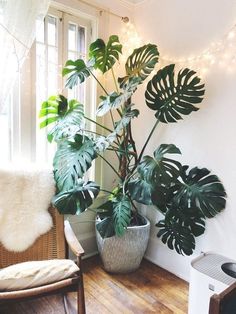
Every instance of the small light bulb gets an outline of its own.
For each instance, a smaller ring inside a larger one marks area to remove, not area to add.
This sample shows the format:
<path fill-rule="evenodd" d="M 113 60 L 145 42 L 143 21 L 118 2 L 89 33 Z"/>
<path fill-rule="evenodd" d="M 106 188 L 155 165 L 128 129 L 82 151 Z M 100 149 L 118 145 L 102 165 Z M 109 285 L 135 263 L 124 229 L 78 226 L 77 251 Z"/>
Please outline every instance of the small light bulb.
<path fill-rule="evenodd" d="M 227 37 L 229 40 L 233 39 L 235 36 L 235 32 L 234 31 L 230 31 Z"/>

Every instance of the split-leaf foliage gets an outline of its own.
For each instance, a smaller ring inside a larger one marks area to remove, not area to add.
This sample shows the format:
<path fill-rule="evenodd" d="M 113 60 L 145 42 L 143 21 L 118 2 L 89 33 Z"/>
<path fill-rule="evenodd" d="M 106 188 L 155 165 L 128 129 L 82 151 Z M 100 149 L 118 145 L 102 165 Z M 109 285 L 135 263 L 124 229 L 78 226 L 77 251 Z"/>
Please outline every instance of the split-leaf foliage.
<path fill-rule="evenodd" d="M 191 169 L 180 162 L 180 149 L 173 144 L 164 143 L 156 146 L 153 155 L 144 155 L 151 138 L 155 138 L 155 129 L 163 124 L 175 123 L 199 109 L 205 93 L 204 85 L 194 70 L 186 68 L 177 71 L 174 63 L 158 69 L 159 52 L 156 44 L 147 44 L 135 49 L 125 62 L 125 75 L 118 79 L 115 74 L 122 51 L 118 36 L 112 35 L 106 44 L 102 39 L 98 39 L 89 46 L 89 59 L 67 60 L 62 74 L 67 77 L 66 87 L 75 88 L 89 79 L 95 78 L 102 90 L 96 112 L 97 120 L 85 116 L 83 103 L 74 99 L 69 100 L 62 95 L 52 96 L 42 103 L 40 114 L 41 121 L 40 128 L 48 127 L 48 140 L 58 143 L 53 163 L 57 192 L 52 201 L 61 214 L 80 214 L 89 208 L 101 191 L 108 194 L 104 203 L 96 208 L 100 221 L 96 227 L 102 237 L 123 236 L 129 226 L 137 221 L 137 203 L 144 204 L 161 212 L 164 217 L 156 223 L 158 230 L 157 236 L 170 248 L 180 254 L 191 255 L 195 247 L 195 238 L 203 234 L 205 230 L 205 220 L 215 216 L 226 207 L 226 192 L 219 178 L 207 169 L 195 167 Z M 112 170 L 117 177 L 115 185 L 109 191 L 105 190 L 98 184 L 88 179 L 88 173 L 93 163 L 97 158 L 101 158 Z M 154 124 L 152 128 L 141 116 L 131 99 L 139 87 L 146 79 L 145 101 L 148 108 L 154 111 Z M 137 150 L 131 126 L 139 118 L 139 127 L 149 133 L 141 148 Z M 113 80 L 115 90 L 107 90 L 96 75 L 98 70 Z M 100 117 L 104 116 L 111 117 L 111 128 L 103 125 Z M 108 159 L 107 151 L 114 153 L 114 158 Z M 97 129 L 90 129 L 88 122 L 94 125 Z M 113 162 L 115 157 L 119 163 Z"/>

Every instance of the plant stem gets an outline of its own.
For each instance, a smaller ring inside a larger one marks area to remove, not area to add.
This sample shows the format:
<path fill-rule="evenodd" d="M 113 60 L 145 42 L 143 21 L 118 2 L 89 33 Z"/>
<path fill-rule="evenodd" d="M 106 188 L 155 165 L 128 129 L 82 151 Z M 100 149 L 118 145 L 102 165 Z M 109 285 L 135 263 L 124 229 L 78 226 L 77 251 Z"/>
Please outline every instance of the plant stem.
<path fill-rule="evenodd" d="M 127 151 L 123 150 L 120 149 L 116 147 L 111 145 L 111 148 L 109 148 L 106 150 L 115 151 L 121 153 L 127 153 Z M 134 157 L 135 155 L 136 157 L 136 153 L 129 151 L 129 154 Z"/>
<path fill-rule="evenodd" d="M 119 95 L 119 90 L 115 76 L 114 72 L 113 67 L 111 69 L 112 75 L 116 90 L 116 91 Z M 121 118 L 122 116 L 122 114 L 119 108 L 116 109 L 118 113 L 120 116 Z"/>
<path fill-rule="evenodd" d="M 85 132 L 95 134 L 99 136 L 103 136 L 103 135 L 94 131 L 88 130 L 84 129 L 86 130 L 82 130 Z"/>
<path fill-rule="evenodd" d="M 119 93 L 119 91 L 116 79 L 115 78 L 113 67 L 112 66 L 111 70 L 113 78 L 115 85 L 117 93 Z"/>
<path fill-rule="evenodd" d="M 97 153 L 97 155 L 107 163 L 116 174 L 121 180 L 121 176 L 120 175 L 109 161 L 107 160 L 101 155 Z"/>
<path fill-rule="evenodd" d="M 115 130 L 115 125 L 113 115 L 111 109 L 108 111 L 110 112 L 110 116 L 112 121 L 113 127 Z"/>
<path fill-rule="evenodd" d="M 89 71 L 90 73 L 97 82 L 102 89 L 105 93 L 107 96 L 108 94 L 108 93 L 101 83 L 100 82 L 92 72 L 93 71 Z"/>
<path fill-rule="evenodd" d="M 85 119 L 95 124 L 108 131 L 111 133 L 114 132 L 112 130 L 108 128 L 103 125 L 102 125 L 99 123 L 85 116 L 84 117 Z"/>
<path fill-rule="evenodd" d="M 131 122 L 131 120 L 128 126 L 128 129 L 130 142 L 132 146 L 134 151 L 135 163 L 137 162 L 137 152 L 135 142 L 132 135 Z"/>
<path fill-rule="evenodd" d="M 144 145 L 138 158 L 137 163 L 137 165 L 140 161 L 142 157 L 148 143 L 153 134 L 153 133 L 155 130 L 159 122 L 159 120 L 157 120 L 154 125 Z"/>
<path fill-rule="evenodd" d="M 134 172 L 138 166 L 140 162 L 146 147 L 149 141 L 157 126 L 159 122 L 159 120 L 157 120 L 154 125 L 145 143 L 137 160 L 135 163 L 134 167 L 133 168 L 130 173 L 130 175 L 126 180 L 126 182 L 133 176 Z"/>
<path fill-rule="evenodd" d="M 123 185 L 123 194 L 125 194 L 125 190 L 127 182 L 131 179 L 129 178 L 131 178 L 137 173 L 133 172 L 129 174 L 128 174 L 125 179 Z"/>
<path fill-rule="evenodd" d="M 114 193 L 110 191 L 103 189 L 101 189 L 99 190 L 105 192 L 109 194 L 113 194 L 114 196 Z"/>

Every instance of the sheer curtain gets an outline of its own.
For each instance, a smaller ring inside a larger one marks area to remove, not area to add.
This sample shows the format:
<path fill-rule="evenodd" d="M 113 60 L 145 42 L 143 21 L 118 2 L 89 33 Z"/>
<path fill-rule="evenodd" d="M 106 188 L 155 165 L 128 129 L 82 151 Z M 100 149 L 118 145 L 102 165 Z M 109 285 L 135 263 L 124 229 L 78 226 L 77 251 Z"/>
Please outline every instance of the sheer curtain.
<path fill-rule="evenodd" d="M 12 86 L 19 70 L 27 55 L 35 37 L 36 27 L 36 21 L 42 21 L 47 12 L 49 6 L 50 0 L 0 0 L 0 75 L 0 113 L 4 110 L 6 101 Z M 38 26 L 41 23 L 37 23 Z"/>

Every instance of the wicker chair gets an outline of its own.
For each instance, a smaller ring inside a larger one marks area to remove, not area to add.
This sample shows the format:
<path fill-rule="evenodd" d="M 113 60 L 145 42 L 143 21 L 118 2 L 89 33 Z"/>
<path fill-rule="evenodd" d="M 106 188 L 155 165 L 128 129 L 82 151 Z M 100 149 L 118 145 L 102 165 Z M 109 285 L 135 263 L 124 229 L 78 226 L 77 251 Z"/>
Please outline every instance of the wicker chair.
<path fill-rule="evenodd" d="M 210 299 L 209 314 L 235 314 L 236 312 L 236 283 L 233 284 L 229 286 L 229 287 L 219 294 L 214 294 Z"/>
<path fill-rule="evenodd" d="M 81 266 L 81 257 L 84 253 L 83 249 L 74 234 L 68 221 L 64 221 L 63 216 L 58 214 L 57 210 L 50 208 L 49 210 L 53 219 L 53 228 L 47 233 L 38 238 L 34 244 L 30 248 L 23 252 L 19 253 L 8 252 L 1 244 L 0 247 L 0 268 L 2 268 L 21 262 L 54 259 L 61 259 L 68 258 L 68 246 L 77 257 L 77 264 L 80 270 L 75 276 L 53 283 L 38 287 L 16 291 L 4 292 L 0 292 L 0 307 L 4 304 L 16 301 L 17 302 L 58 293 L 63 294 L 64 300 L 65 311 L 67 311 L 66 292 L 77 291 L 77 307 L 79 314 L 84 314 L 85 312 L 84 290 L 83 283 L 83 278 Z"/>

